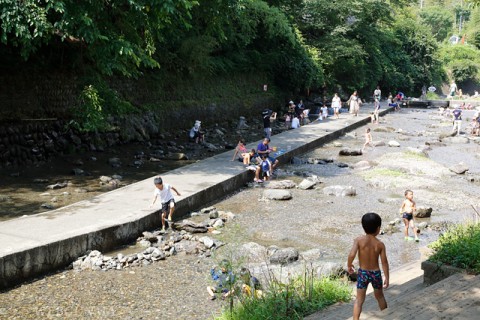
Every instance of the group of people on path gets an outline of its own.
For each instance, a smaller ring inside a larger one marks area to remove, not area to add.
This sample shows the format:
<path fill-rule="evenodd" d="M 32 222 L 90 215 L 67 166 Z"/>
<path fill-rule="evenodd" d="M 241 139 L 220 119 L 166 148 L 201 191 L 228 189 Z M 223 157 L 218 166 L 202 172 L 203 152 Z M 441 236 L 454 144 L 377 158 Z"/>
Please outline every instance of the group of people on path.
<path fill-rule="evenodd" d="M 277 150 L 269 146 L 271 139 L 266 137 L 258 144 L 256 149 L 247 150 L 244 139 L 240 139 L 235 149 L 233 157 L 230 161 L 234 161 L 236 159 L 246 165 L 249 170 L 255 171 L 255 175 L 254 182 L 260 182 L 267 181 L 273 175 L 275 170 L 279 163 L 278 159 L 270 155 Z"/>

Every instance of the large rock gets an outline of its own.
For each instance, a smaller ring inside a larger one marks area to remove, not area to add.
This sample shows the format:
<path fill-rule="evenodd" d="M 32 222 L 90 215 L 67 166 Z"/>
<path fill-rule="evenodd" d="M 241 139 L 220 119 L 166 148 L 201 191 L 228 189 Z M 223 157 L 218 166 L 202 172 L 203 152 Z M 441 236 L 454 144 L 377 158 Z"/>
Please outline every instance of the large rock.
<path fill-rule="evenodd" d="M 186 154 L 182 153 L 168 153 L 165 157 L 165 159 L 170 160 L 188 160 L 188 156 Z"/>
<path fill-rule="evenodd" d="M 344 148 L 339 151 L 339 155 L 344 156 L 358 156 L 362 155 L 362 151 L 359 149 Z"/>
<path fill-rule="evenodd" d="M 355 169 L 369 169 L 372 165 L 369 161 L 365 160 L 363 160 L 353 164 L 352 168 L 353 167 Z"/>
<path fill-rule="evenodd" d="M 382 140 L 378 140 L 380 141 L 372 141 L 372 145 L 375 147 L 385 146 L 387 144 Z"/>
<path fill-rule="evenodd" d="M 389 127 L 385 127 L 379 126 L 381 127 L 378 127 L 372 130 L 375 132 L 385 132 L 390 133 L 395 132 L 395 128 Z"/>
<path fill-rule="evenodd" d="M 304 179 L 298 186 L 299 189 L 306 190 L 313 188 L 317 183 L 317 181 L 315 181 L 312 179 L 306 178 L 308 179 Z"/>
<path fill-rule="evenodd" d="M 400 143 L 394 140 L 392 140 L 388 142 L 388 146 L 391 147 L 400 147 Z"/>
<path fill-rule="evenodd" d="M 209 237 L 205 236 L 199 239 L 199 242 L 203 243 L 206 247 L 207 248 L 209 249 L 213 247 L 215 243 L 213 239 Z"/>
<path fill-rule="evenodd" d="M 265 190 L 263 194 L 263 197 L 270 200 L 288 200 L 292 198 L 292 194 L 290 191 L 286 190 L 272 189 L 268 189 L 270 190 Z"/>
<path fill-rule="evenodd" d="M 61 182 L 63 183 L 58 183 L 50 185 L 47 186 L 47 189 L 53 189 L 51 190 L 58 189 L 64 188 L 68 186 L 68 183 L 66 182 Z"/>
<path fill-rule="evenodd" d="M 243 244 L 239 249 L 238 252 L 240 256 L 247 259 L 247 261 L 252 262 L 263 262 L 266 260 L 267 256 L 267 249 L 263 246 L 257 243 L 253 242 Z"/>
<path fill-rule="evenodd" d="M 470 169 L 462 162 L 459 163 L 454 165 L 450 167 L 449 166 L 449 170 L 457 174 L 463 174 Z"/>
<path fill-rule="evenodd" d="M 326 187 L 323 189 L 323 193 L 328 195 L 341 196 L 355 196 L 356 194 L 356 189 L 352 186 L 333 185 L 335 186 L 332 186 Z"/>
<path fill-rule="evenodd" d="M 275 250 L 269 259 L 270 263 L 279 264 L 285 264 L 293 262 L 298 260 L 299 256 L 299 253 L 297 249 L 293 248 L 284 248 L 276 250 Z"/>
<path fill-rule="evenodd" d="M 182 230 L 184 230 L 190 233 L 205 233 L 208 231 L 207 226 L 203 224 L 199 224 L 189 220 L 183 220 L 183 221 L 179 223 L 175 223 L 175 229 Z"/>
<path fill-rule="evenodd" d="M 415 217 L 420 218 L 425 218 L 430 217 L 433 209 L 430 207 L 423 206 L 419 206 L 415 212 Z"/>
<path fill-rule="evenodd" d="M 456 137 L 449 137 L 442 139 L 443 142 L 455 144 L 465 144 L 469 143 L 469 141 L 468 137 L 458 136 L 454 136 Z"/>
<path fill-rule="evenodd" d="M 272 181 L 266 181 L 268 182 L 264 183 L 264 187 L 267 189 L 291 189 L 296 187 L 296 185 L 293 181 L 289 180 L 274 180 Z"/>

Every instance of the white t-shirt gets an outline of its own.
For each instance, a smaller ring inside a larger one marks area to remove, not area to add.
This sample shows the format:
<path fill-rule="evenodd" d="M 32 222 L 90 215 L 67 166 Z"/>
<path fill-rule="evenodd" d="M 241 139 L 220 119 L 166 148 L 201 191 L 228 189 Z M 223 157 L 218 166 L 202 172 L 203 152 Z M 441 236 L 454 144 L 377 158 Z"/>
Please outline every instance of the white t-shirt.
<path fill-rule="evenodd" d="M 325 118 L 328 114 L 328 108 L 325 106 L 324 106 L 321 108 L 322 114 Z"/>
<path fill-rule="evenodd" d="M 298 117 L 294 117 L 296 118 L 293 118 L 291 126 L 293 129 L 298 128 L 300 127 L 300 123 Z"/>
<path fill-rule="evenodd" d="M 340 108 L 341 101 L 340 97 L 336 96 L 334 96 L 332 100 L 332 107 L 335 108 Z"/>
<path fill-rule="evenodd" d="M 163 189 L 161 190 L 155 187 L 154 196 L 159 196 L 162 204 L 168 202 L 172 199 L 174 198 L 172 193 L 171 192 L 171 186 L 168 184 L 164 183 L 163 185 Z"/>

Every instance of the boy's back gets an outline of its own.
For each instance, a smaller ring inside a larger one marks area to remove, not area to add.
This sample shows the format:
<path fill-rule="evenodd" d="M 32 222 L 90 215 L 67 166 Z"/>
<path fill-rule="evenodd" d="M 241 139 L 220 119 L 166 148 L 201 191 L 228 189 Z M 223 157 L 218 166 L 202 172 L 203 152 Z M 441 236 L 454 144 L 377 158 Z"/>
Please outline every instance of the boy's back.
<path fill-rule="evenodd" d="M 375 270 L 379 270 L 379 259 L 380 255 L 385 248 L 384 244 L 375 237 L 370 235 L 365 235 L 357 238 L 356 240 L 358 248 L 358 254 L 359 266 L 361 269 L 373 271 Z"/>

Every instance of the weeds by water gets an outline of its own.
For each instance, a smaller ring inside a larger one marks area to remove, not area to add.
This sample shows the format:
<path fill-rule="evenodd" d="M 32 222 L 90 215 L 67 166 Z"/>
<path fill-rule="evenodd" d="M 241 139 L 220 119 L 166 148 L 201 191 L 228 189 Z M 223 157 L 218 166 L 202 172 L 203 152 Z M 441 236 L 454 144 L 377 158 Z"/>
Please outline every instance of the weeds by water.
<path fill-rule="evenodd" d="M 237 295 L 238 301 L 221 315 L 215 320 L 252 320 L 277 319 L 281 320 L 286 319 L 303 319 L 303 317 L 325 308 L 328 306 L 340 301 L 349 301 L 352 296 L 352 291 L 345 280 L 334 277 L 327 277 L 319 278 L 313 275 L 313 270 L 306 270 L 304 276 L 298 276 L 288 279 L 287 283 L 282 282 L 270 274 L 268 289 L 264 292 L 262 297 L 254 297 L 242 295 Z"/>
<path fill-rule="evenodd" d="M 442 263 L 480 273 L 480 223 L 467 223 L 453 227 L 448 230 L 436 241 L 429 245 L 434 250 L 434 254 L 428 259 L 431 261 Z"/>

